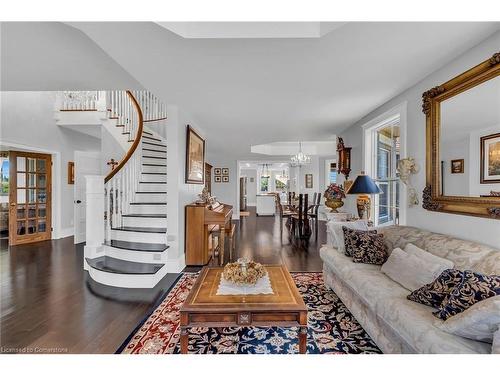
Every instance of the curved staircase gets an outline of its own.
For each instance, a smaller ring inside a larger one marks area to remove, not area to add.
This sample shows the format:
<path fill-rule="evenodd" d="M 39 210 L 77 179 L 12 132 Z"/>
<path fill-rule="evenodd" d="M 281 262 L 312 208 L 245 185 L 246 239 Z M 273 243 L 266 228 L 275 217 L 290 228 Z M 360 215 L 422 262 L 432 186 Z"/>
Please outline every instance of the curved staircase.
<path fill-rule="evenodd" d="M 87 244 L 85 248 L 85 261 L 84 268 L 88 270 L 91 278 L 100 283 L 113 286 L 132 288 L 152 288 L 167 274 L 167 211 L 167 150 L 166 141 L 149 129 L 144 126 L 144 122 L 166 120 L 165 106 L 161 105 L 157 99 L 149 93 L 140 91 L 114 91 L 106 93 L 108 106 L 109 118 L 117 121 L 116 126 L 122 128 L 122 136 L 127 137 L 130 147 L 116 167 L 101 182 L 103 188 L 102 197 L 98 197 L 100 188 L 96 186 L 96 176 L 88 176 L 87 183 L 87 206 L 88 212 L 96 212 L 95 204 L 104 204 L 104 220 L 100 223 L 105 227 L 101 238 L 87 231 Z M 100 221 L 96 216 L 89 219 Z"/>

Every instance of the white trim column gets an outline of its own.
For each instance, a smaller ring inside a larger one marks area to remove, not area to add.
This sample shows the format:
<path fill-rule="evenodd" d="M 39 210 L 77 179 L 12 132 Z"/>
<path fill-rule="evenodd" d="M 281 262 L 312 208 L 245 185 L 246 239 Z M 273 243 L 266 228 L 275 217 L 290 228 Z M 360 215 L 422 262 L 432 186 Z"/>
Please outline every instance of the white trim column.
<path fill-rule="evenodd" d="M 104 202 L 105 198 L 104 193 L 104 176 L 98 175 L 85 175 L 86 191 L 86 244 L 84 248 L 84 257 L 83 261 L 84 265 L 84 269 L 89 269 L 85 258 L 95 258 L 104 255 L 103 242 L 104 244 Z"/>

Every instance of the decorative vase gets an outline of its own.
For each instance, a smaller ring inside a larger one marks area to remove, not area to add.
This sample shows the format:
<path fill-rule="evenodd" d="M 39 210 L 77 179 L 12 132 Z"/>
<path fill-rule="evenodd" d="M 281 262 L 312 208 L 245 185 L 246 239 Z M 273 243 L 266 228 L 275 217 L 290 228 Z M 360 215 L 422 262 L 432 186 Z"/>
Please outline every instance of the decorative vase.
<path fill-rule="evenodd" d="M 343 199 L 336 198 L 334 199 L 326 199 L 325 204 L 328 207 L 332 209 L 332 212 L 339 212 L 336 210 L 344 205 L 344 202 L 341 200 Z"/>

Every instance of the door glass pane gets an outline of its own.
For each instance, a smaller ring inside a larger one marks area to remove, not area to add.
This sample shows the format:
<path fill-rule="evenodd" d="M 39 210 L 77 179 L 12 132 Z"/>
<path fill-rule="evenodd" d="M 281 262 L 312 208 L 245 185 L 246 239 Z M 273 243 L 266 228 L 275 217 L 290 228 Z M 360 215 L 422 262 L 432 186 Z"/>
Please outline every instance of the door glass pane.
<path fill-rule="evenodd" d="M 38 189 L 37 200 L 38 203 L 46 203 L 46 189 Z"/>
<path fill-rule="evenodd" d="M 26 190 L 24 189 L 17 189 L 17 203 L 26 203 Z"/>
<path fill-rule="evenodd" d="M 29 220 L 28 223 L 28 229 L 27 233 L 30 234 L 35 233 L 36 231 L 36 221 L 34 220 Z"/>
<path fill-rule="evenodd" d="M 36 185 L 35 186 L 36 180 L 36 174 L 28 174 L 28 187 L 35 187 Z"/>
<path fill-rule="evenodd" d="M 38 205 L 38 217 L 46 217 L 46 206 L 44 205 Z"/>
<path fill-rule="evenodd" d="M 46 160 L 44 159 L 37 159 L 37 172 L 41 173 L 45 173 L 46 171 Z"/>
<path fill-rule="evenodd" d="M 35 192 L 37 190 L 33 189 L 27 189 L 28 201 L 28 203 L 34 203 L 36 202 L 35 197 L 36 197 Z"/>
<path fill-rule="evenodd" d="M 24 173 L 17 173 L 17 187 L 26 187 L 26 174 Z"/>
<path fill-rule="evenodd" d="M 46 186 L 46 175 L 44 174 L 37 174 L 37 187 L 40 188 L 45 188 Z"/>
<path fill-rule="evenodd" d="M 17 224 L 17 233 L 18 235 L 22 235 L 26 234 L 26 221 L 22 220 L 24 221 L 18 221 Z"/>
<path fill-rule="evenodd" d="M 24 157 L 17 157 L 17 171 L 19 172 L 26 171 L 26 158 Z"/>
<path fill-rule="evenodd" d="M 17 208 L 17 219 L 24 219 L 26 216 L 26 209 L 24 205 L 18 205 Z"/>
<path fill-rule="evenodd" d="M 29 205 L 28 208 L 28 216 L 29 218 L 33 218 L 36 217 L 36 205 Z"/>
<path fill-rule="evenodd" d="M 38 220 L 38 232 L 45 232 L 46 230 L 46 222 L 43 218 L 42 220 Z"/>
<path fill-rule="evenodd" d="M 28 171 L 31 172 L 36 172 L 36 159 L 34 158 L 27 158 L 27 163 Z"/>

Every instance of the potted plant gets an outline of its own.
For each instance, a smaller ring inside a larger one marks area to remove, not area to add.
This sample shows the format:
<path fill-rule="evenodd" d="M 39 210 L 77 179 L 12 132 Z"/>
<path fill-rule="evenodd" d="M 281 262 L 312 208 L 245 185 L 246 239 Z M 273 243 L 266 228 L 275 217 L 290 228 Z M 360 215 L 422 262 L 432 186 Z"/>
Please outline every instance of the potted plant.
<path fill-rule="evenodd" d="M 325 201 L 326 206 L 332 209 L 332 212 L 339 212 L 336 210 L 344 205 L 342 199 L 346 197 L 344 189 L 342 185 L 338 185 L 332 182 L 328 187 L 324 193 Z"/>

